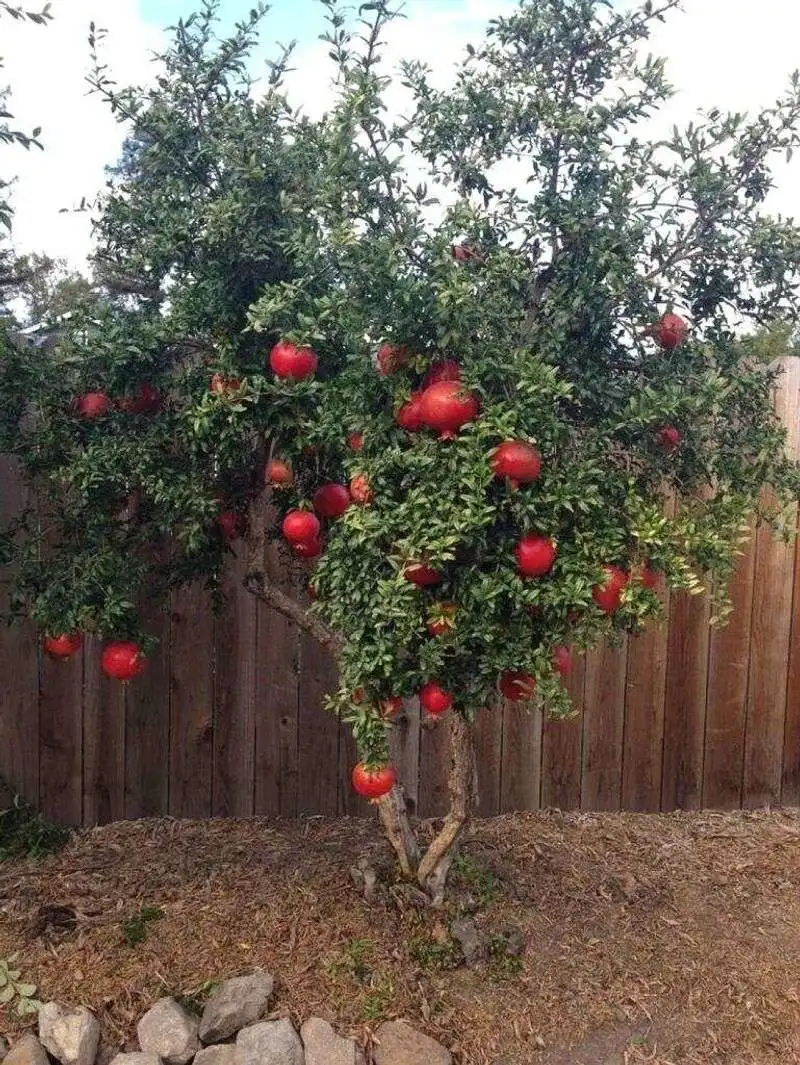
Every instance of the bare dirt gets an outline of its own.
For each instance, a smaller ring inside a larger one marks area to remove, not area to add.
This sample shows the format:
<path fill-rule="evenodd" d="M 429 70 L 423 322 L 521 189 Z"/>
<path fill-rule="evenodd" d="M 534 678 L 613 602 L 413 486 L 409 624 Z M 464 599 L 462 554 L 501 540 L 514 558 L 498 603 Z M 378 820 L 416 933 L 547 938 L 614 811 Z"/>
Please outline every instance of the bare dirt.
<path fill-rule="evenodd" d="M 465 848 L 447 911 L 424 910 L 404 888 L 391 884 L 385 849 L 374 824 L 348 820 L 179 822 L 166 820 L 118 824 L 83 833 L 52 859 L 0 865 L 0 958 L 18 950 L 25 974 L 39 984 L 39 996 L 91 1006 L 103 1022 L 106 1054 L 131 1045 L 137 1019 L 155 998 L 171 992 L 199 1005 L 212 982 L 262 965 L 279 979 L 274 1014 L 321 1015 L 368 1046 L 380 1020 L 402 1016 L 451 1047 L 458 1065 L 758 1065 L 800 1063 L 800 811 L 766 813 L 650 815 L 516 815 L 477 823 Z M 460 966 L 448 930 L 454 916 L 471 911 L 489 946 L 489 959 L 476 970 Z M 383 867 L 379 893 L 368 903 L 355 891 L 348 870 L 364 854 Z M 515 928 L 523 931 L 526 946 L 521 959 L 504 954 L 505 936 Z M 145 924 L 140 943 L 131 920 L 148 907 L 160 914 Z M 0 1030 L 19 1031 L 19 1021 L 0 1010 Z"/>

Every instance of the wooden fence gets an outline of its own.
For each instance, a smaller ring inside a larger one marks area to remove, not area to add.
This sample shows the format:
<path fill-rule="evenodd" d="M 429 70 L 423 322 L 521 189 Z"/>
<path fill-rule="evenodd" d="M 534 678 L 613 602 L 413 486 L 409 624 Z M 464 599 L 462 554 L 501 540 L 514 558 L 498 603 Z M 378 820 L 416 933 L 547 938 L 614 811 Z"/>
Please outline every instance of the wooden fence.
<path fill-rule="evenodd" d="M 351 792 L 347 778 L 356 753 L 347 730 L 321 708 L 324 693 L 336 682 L 332 664 L 310 639 L 241 588 L 242 562 L 236 560 L 226 576 L 227 606 L 214 618 L 202 590 L 186 589 L 145 620 L 162 641 L 145 674 L 126 689 L 98 673 L 98 648 L 89 640 L 82 657 L 60 664 L 42 657 L 36 634 L 26 624 L 0 631 L 0 774 L 52 818 L 77 825 L 165 814 L 182 817 L 367 813 L 367 808 Z M 618 650 L 599 649 L 577 664 L 568 683 L 581 715 L 566 722 L 548 722 L 511 704 L 478 720 L 480 814 L 545 807 L 646 811 L 701 807 L 731 808 L 800 803 L 800 579 L 800 548 L 775 541 L 764 528 L 755 533 L 732 582 L 735 614 L 727 627 L 710 631 L 708 599 L 675 593 L 668 605 L 669 622 L 627 642 Z M 420 727 L 418 711 L 412 711 L 393 737 L 394 755 L 409 793 L 419 813 L 434 816 L 444 810 L 445 729 Z M 797 456 L 800 421 L 800 359 L 791 359 L 776 402 L 790 430 L 791 451 Z M 22 487 L 7 462 L 0 470 L 0 508 L 7 515 L 19 505 Z M 268 570 L 281 574 L 278 554 L 269 548 Z"/>

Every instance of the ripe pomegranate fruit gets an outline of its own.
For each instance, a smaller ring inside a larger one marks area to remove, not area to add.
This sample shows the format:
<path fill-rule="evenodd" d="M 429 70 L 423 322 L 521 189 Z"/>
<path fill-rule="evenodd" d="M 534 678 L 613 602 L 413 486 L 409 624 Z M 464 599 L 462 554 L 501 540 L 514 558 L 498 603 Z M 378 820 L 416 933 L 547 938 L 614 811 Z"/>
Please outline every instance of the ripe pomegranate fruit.
<path fill-rule="evenodd" d="M 390 720 L 397 716 L 401 711 L 403 706 L 403 701 L 402 697 L 387 697 L 379 701 L 379 708 L 381 717 L 385 720 Z"/>
<path fill-rule="evenodd" d="M 360 505 L 368 505 L 374 500 L 374 494 L 370 486 L 366 474 L 356 474 L 351 480 L 349 486 L 349 493 L 352 501 Z"/>
<path fill-rule="evenodd" d="M 475 261 L 479 257 L 476 251 L 466 244 L 452 245 L 451 252 L 452 256 L 457 262 Z"/>
<path fill-rule="evenodd" d="M 335 519 L 343 515 L 350 506 L 352 502 L 348 489 L 344 485 L 333 483 L 322 485 L 315 493 L 312 500 L 315 511 L 323 518 Z"/>
<path fill-rule="evenodd" d="M 570 648 L 564 645 L 560 645 L 553 648 L 552 656 L 555 669 L 564 678 L 573 666 L 572 653 Z"/>
<path fill-rule="evenodd" d="M 137 643 L 126 641 L 111 641 L 104 646 L 101 656 L 101 668 L 104 674 L 110 677 L 124 682 L 128 681 L 143 672 L 146 661 Z"/>
<path fill-rule="evenodd" d="M 288 463 L 278 459 L 273 459 L 268 462 L 265 469 L 265 480 L 274 487 L 284 487 L 292 484 L 293 478 L 291 467 Z"/>
<path fill-rule="evenodd" d="M 324 546 L 322 539 L 318 537 L 311 540 L 298 542 L 292 544 L 292 549 L 297 556 L 304 559 L 312 559 L 318 557 L 322 552 Z"/>
<path fill-rule="evenodd" d="M 356 451 L 362 450 L 364 443 L 363 433 L 357 432 L 353 432 L 349 434 L 348 433 L 347 442 L 351 450 Z"/>
<path fill-rule="evenodd" d="M 429 681 L 422 687 L 419 697 L 422 708 L 430 715 L 437 716 L 446 712 L 452 706 L 453 696 L 445 690 L 435 681 Z"/>
<path fill-rule="evenodd" d="M 509 482 L 515 487 L 520 484 L 533 482 L 539 477 L 542 463 L 541 456 L 537 449 L 531 445 L 520 441 L 506 441 L 498 446 L 492 453 L 491 464 L 495 476 L 508 478 Z"/>
<path fill-rule="evenodd" d="M 441 573 L 424 563 L 410 563 L 404 567 L 403 575 L 407 581 L 421 587 L 432 586 L 441 583 L 443 578 Z"/>
<path fill-rule="evenodd" d="M 461 368 L 454 360 L 446 359 L 434 363 L 430 367 L 423 378 L 421 387 L 423 391 L 434 384 L 445 381 L 460 381 L 461 377 Z"/>
<path fill-rule="evenodd" d="M 209 386 L 209 391 L 215 394 L 225 396 L 229 396 L 238 391 L 241 387 L 241 380 L 238 378 L 230 378 L 216 372 L 212 377 Z"/>
<path fill-rule="evenodd" d="M 421 401 L 423 393 L 418 391 L 411 394 L 411 397 L 398 410 L 395 415 L 396 424 L 408 432 L 417 432 L 424 428 L 425 424 L 421 411 Z"/>
<path fill-rule="evenodd" d="M 646 565 L 642 567 L 639 576 L 639 580 L 643 586 L 650 590 L 655 590 L 658 586 L 660 578 L 660 574 Z"/>
<path fill-rule="evenodd" d="M 379 372 L 381 376 L 389 376 L 406 365 L 409 361 L 411 353 L 407 347 L 394 345 L 388 343 L 384 343 L 378 348 L 377 355 L 377 361 Z"/>
<path fill-rule="evenodd" d="M 274 345 L 270 353 L 269 360 L 270 367 L 276 376 L 285 379 L 302 380 L 314 375 L 318 365 L 318 357 L 315 351 L 309 347 L 300 347 L 286 340 L 281 340 Z"/>
<path fill-rule="evenodd" d="M 419 411 L 425 425 L 439 433 L 442 439 L 452 439 L 462 426 L 476 419 L 480 408 L 477 396 L 473 393 L 464 390 L 459 381 L 444 380 L 431 385 L 423 392 L 419 402 Z"/>
<path fill-rule="evenodd" d="M 388 765 L 380 766 L 369 766 L 362 762 L 358 762 L 352 771 L 351 782 L 354 790 L 363 797 L 370 800 L 376 800 L 389 793 L 396 782 L 396 774 L 394 768 Z"/>
<path fill-rule="evenodd" d="M 676 349 L 685 341 L 688 334 L 688 324 L 679 316 L 671 312 L 664 315 L 652 329 L 652 333 L 660 347 L 664 350 L 669 351 Z"/>
<path fill-rule="evenodd" d="M 319 539 L 321 528 L 318 518 L 311 511 L 295 509 L 288 512 L 282 523 L 282 532 L 284 537 L 290 544 L 309 543 Z"/>
<path fill-rule="evenodd" d="M 457 604 L 450 602 L 443 602 L 437 604 L 431 609 L 426 627 L 430 635 L 437 637 L 445 634 L 453 629 L 454 625 L 453 619 L 457 609 Z"/>
<path fill-rule="evenodd" d="M 44 640 L 44 648 L 47 654 L 53 658 L 60 659 L 65 659 L 70 657 L 78 651 L 82 645 L 82 636 L 78 633 L 64 634 L 56 636 L 47 636 Z"/>
<path fill-rule="evenodd" d="M 665 426 L 658 432 L 657 437 L 659 443 L 665 452 L 669 453 L 675 450 L 679 445 L 682 437 L 680 432 L 675 426 Z"/>
<path fill-rule="evenodd" d="M 629 575 L 619 567 L 613 566 L 605 566 L 604 571 L 605 577 L 603 583 L 594 588 L 592 594 L 594 601 L 603 613 L 610 614 L 614 612 L 620 607 L 622 593 L 629 582 Z"/>
<path fill-rule="evenodd" d="M 91 391 L 73 400 L 75 412 L 82 418 L 88 420 L 93 420 L 105 416 L 108 412 L 111 406 L 110 400 L 104 391 Z"/>
<path fill-rule="evenodd" d="M 505 671 L 500 676 L 498 683 L 499 690 L 504 697 L 511 701 L 522 701 L 531 699 L 534 695 L 536 683 L 535 678 L 531 675 L 523 672 L 513 671 Z"/>
<path fill-rule="evenodd" d="M 240 514 L 233 510 L 227 509 L 221 511 L 217 516 L 217 525 L 225 541 L 230 543 L 238 539 L 242 532 L 242 519 Z"/>
<path fill-rule="evenodd" d="M 553 541 L 549 538 L 533 534 L 528 534 L 521 539 L 516 546 L 515 553 L 519 573 L 525 578 L 545 575 L 550 571 L 557 556 L 557 550 Z"/>

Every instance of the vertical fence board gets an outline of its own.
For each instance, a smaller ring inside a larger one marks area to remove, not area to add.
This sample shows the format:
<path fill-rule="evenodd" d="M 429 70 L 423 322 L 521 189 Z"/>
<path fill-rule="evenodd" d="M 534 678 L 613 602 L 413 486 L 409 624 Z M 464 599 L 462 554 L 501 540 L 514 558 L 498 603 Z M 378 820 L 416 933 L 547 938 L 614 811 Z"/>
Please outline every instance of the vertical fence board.
<path fill-rule="evenodd" d="M 131 683 L 127 691 L 125 725 L 125 817 L 129 819 L 166 815 L 169 807 L 170 691 L 171 624 L 169 602 L 158 606 L 143 604 L 141 615 L 143 628 L 159 639 L 159 645 L 149 654 L 146 671 Z"/>
<path fill-rule="evenodd" d="M 639 811 L 658 811 L 660 807 L 667 649 L 668 635 L 666 623 L 659 624 L 654 621 L 650 623 L 642 634 L 630 638 L 628 648 L 628 666 L 625 695 L 625 719 L 623 753 L 621 805 L 623 809 Z M 664 591 L 661 596 L 668 601 L 668 592 Z"/>
<path fill-rule="evenodd" d="M 228 562 L 223 582 L 224 606 L 215 620 L 215 698 L 213 792 L 212 810 L 215 816 L 232 817 L 251 816 L 254 812 L 257 604 L 255 597 L 243 586 L 247 568 L 247 549 L 243 539 L 236 542 L 237 555 Z"/>
<path fill-rule="evenodd" d="M 103 676 L 100 669 L 101 642 L 99 638 L 93 637 L 86 641 L 83 682 L 83 817 L 86 824 L 103 824 L 125 817 L 125 750 L 127 685 Z"/>
<path fill-rule="evenodd" d="M 619 810 L 621 801 L 623 736 L 627 655 L 627 640 L 622 646 L 615 648 L 604 645 L 587 654 L 584 690 L 583 772 L 582 778 L 581 807 L 588 810 Z"/>
<path fill-rule="evenodd" d="M 255 753 L 255 812 L 259 815 L 296 816 L 298 811 L 298 701 L 299 639 L 296 626 L 281 615 L 259 602 L 257 612 L 256 690 L 257 694 Z M 266 546 L 264 563 L 267 576 L 289 594 L 294 594 L 295 589 L 285 556 L 274 541 Z M 270 512 L 265 519 L 268 525 L 272 516 Z"/>
<path fill-rule="evenodd" d="M 210 816 L 212 803 L 213 739 L 213 619 L 209 593 L 197 583 L 173 594 L 171 619 L 172 647 L 170 669 L 170 814 L 182 818 L 202 818 Z"/>
<path fill-rule="evenodd" d="M 664 724 L 664 744 L 662 768 L 662 810 L 697 808 L 701 803 L 702 789 L 709 637 L 709 602 L 706 594 L 691 596 L 680 591 L 671 594 Z"/>
<path fill-rule="evenodd" d="M 709 808 L 738 809 L 741 800 L 747 696 L 755 555 L 755 542 L 751 539 L 743 555 L 739 559 L 729 588 L 734 610 L 724 627 L 715 627 L 710 634 L 710 641 L 702 805 Z"/>
<path fill-rule="evenodd" d="M 542 713 L 538 703 L 505 702 L 495 710 L 503 719 L 500 812 L 516 810 L 535 810 L 539 808 L 542 758 Z"/>
<path fill-rule="evenodd" d="M 38 804 L 40 800 L 39 789 L 39 635 L 28 621 L 21 621 L 9 626 L 0 621 L 0 775 L 30 803 Z M 0 456 L 0 528 L 4 528 L 21 513 L 28 499 L 17 464 L 8 456 Z M 5 615 L 9 608 L 9 581 L 12 575 L 7 570 L 0 570 L 0 615 Z"/>
<path fill-rule="evenodd" d="M 586 665 L 585 657 L 576 655 L 572 669 L 564 681 L 577 715 L 564 720 L 544 719 L 543 726 L 541 801 L 542 807 L 556 807 L 563 810 L 580 809 L 581 799 L 583 718 L 584 708 L 584 689 Z"/>
<path fill-rule="evenodd" d="M 42 662 L 39 725 L 40 804 L 45 815 L 61 824 L 78 825 L 83 823 L 83 811 L 82 746 L 83 742 L 82 715 L 83 665 L 84 652 L 65 661 L 53 661 L 44 655 Z"/>
<path fill-rule="evenodd" d="M 786 805 L 800 805 L 800 517 L 798 523 L 798 538 L 795 544 L 795 569 L 789 659 L 788 663 L 786 717 L 784 729 L 784 747 L 781 802 Z"/>
<path fill-rule="evenodd" d="M 420 757 L 419 816 L 427 818 L 444 816 L 448 808 L 447 779 L 449 763 L 448 721 L 428 718 L 421 722 L 419 743 Z"/>
<path fill-rule="evenodd" d="M 482 708 L 477 715 L 475 725 L 475 744 L 478 772 L 478 792 L 477 815 L 481 817 L 492 817 L 500 811 L 503 726 L 503 715 L 501 706 L 494 705 Z"/>

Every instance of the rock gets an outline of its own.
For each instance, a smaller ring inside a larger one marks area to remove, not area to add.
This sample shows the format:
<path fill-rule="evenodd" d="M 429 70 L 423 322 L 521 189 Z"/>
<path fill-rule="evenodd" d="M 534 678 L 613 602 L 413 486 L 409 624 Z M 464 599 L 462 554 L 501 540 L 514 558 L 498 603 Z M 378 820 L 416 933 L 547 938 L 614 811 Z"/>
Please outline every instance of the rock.
<path fill-rule="evenodd" d="M 304 1056 L 302 1044 L 290 1020 L 285 1018 L 277 1021 L 257 1023 L 240 1031 L 236 1041 L 236 1065 L 304 1065 Z"/>
<path fill-rule="evenodd" d="M 364 1056 L 354 1040 L 338 1036 L 329 1023 L 319 1018 L 311 1017 L 303 1024 L 300 1032 L 305 1052 L 305 1065 L 364 1065 Z"/>
<path fill-rule="evenodd" d="M 470 968 L 476 967 L 485 956 L 485 948 L 479 932 L 474 920 L 469 917 L 462 917 L 454 922 L 451 928 L 452 935 L 461 947 L 466 965 Z"/>
<path fill-rule="evenodd" d="M 228 1044 L 209 1047 L 202 1049 L 198 1052 L 194 1060 L 194 1065 L 235 1065 L 236 1059 L 236 1049 L 234 1045 Z"/>
<path fill-rule="evenodd" d="M 1 1034 L 0 1037 L 0 1061 L 1 1063 L 10 1050 L 9 1045 L 5 1039 Z M 0 783 L 0 787 L 2 786 Z"/>
<path fill-rule="evenodd" d="M 48 1002 L 41 1007 L 38 1014 L 39 1038 L 45 1049 L 63 1065 L 93 1065 L 97 1052 L 100 1033 L 99 1023 L 90 1011 L 83 1007 L 72 1008 L 56 1002 Z"/>
<path fill-rule="evenodd" d="M 117 1054 L 110 1063 L 110 1065 L 162 1065 L 161 1059 L 157 1054 L 145 1052 L 129 1052 Z"/>
<path fill-rule="evenodd" d="M 374 1065 L 452 1065 L 452 1055 L 437 1042 L 403 1022 L 392 1021 L 383 1023 L 376 1031 L 375 1036 L 376 1045 L 373 1052 Z"/>
<path fill-rule="evenodd" d="M 29 1033 L 21 1037 L 3 1059 L 3 1065 L 49 1065 L 49 1061 L 44 1048 L 38 1038 L 34 1035 Z"/>
<path fill-rule="evenodd" d="M 170 996 L 159 1000 L 142 1018 L 137 1027 L 138 1038 L 142 1051 L 157 1055 L 170 1065 L 187 1065 L 199 1048 L 198 1033 L 199 1019 L 188 1012 Z"/>
<path fill-rule="evenodd" d="M 199 1026 L 199 1037 L 205 1043 L 215 1043 L 230 1037 L 243 1028 L 259 1020 L 266 1010 L 274 988 L 274 979 L 268 972 L 257 972 L 248 976 L 232 978 L 223 982 L 213 993 L 206 1004 Z"/>

